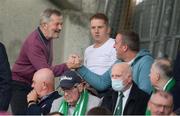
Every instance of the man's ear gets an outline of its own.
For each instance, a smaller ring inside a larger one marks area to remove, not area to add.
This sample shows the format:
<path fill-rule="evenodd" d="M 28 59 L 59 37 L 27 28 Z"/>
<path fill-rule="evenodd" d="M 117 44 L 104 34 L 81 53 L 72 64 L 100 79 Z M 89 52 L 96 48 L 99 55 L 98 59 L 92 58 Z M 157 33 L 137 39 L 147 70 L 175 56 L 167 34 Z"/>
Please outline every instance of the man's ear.
<path fill-rule="evenodd" d="M 84 87 L 83 83 L 80 83 L 77 87 L 79 92 L 81 93 L 83 90 L 84 89 L 83 85 Z"/>
<path fill-rule="evenodd" d="M 43 82 L 43 89 L 46 89 L 48 85 L 46 84 L 48 83 Z"/>
<path fill-rule="evenodd" d="M 128 78 L 128 83 L 132 83 L 132 77 L 129 73 Z"/>
<path fill-rule="evenodd" d="M 122 47 L 124 52 L 126 52 L 128 50 L 128 46 L 125 44 L 126 45 L 122 45 L 124 46 Z"/>
<path fill-rule="evenodd" d="M 158 73 L 156 73 L 156 78 L 155 76 L 157 82 L 158 81 L 160 80 L 160 74 Z"/>
<path fill-rule="evenodd" d="M 42 26 L 42 28 L 46 30 L 48 25 L 46 24 L 48 23 L 44 23 L 40 25 Z"/>
<path fill-rule="evenodd" d="M 147 105 L 149 110 L 151 110 L 151 105 L 153 105 L 149 102 L 151 101 L 149 100 Z"/>

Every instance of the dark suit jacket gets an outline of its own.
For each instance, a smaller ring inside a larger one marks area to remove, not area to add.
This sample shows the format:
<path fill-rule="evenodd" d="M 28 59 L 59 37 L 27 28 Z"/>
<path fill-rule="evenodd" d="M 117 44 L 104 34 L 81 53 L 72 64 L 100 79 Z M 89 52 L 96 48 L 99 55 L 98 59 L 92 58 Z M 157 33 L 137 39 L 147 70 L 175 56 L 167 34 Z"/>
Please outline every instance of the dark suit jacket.
<path fill-rule="evenodd" d="M 130 93 L 125 106 L 123 113 L 123 115 L 144 115 L 145 113 L 146 108 L 148 100 L 149 100 L 150 96 L 146 93 L 138 88 L 136 84 L 134 82 L 133 85 L 130 91 Z M 102 106 L 107 108 L 113 113 L 115 108 L 118 95 L 118 92 L 115 91 L 111 89 L 104 98 L 102 104 Z"/>
<path fill-rule="evenodd" d="M 174 73 L 174 78 L 176 82 L 175 86 L 172 92 L 171 93 L 173 94 L 174 104 L 174 110 L 177 110 L 179 108 L 180 110 L 180 98 L 179 100 L 180 96 L 180 70 L 179 72 L 180 66 L 180 52 L 179 50 L 176 58 L 176 59 L 174 63 L 174 70 L 173 75 Z"/>
<path fill-rule="evenodd" d="M 48 97 L 39 102 L 40 103 L 30 105 L 27 110 L 27 115 L 42 115 L 40 114 L 47 115 L 49 113 L 52 105 L 52 102 L 56 99 L 60 97 L 59 93 L 56 91 L 52 93 L 48 96 Z"/>
<path fill-rule="evenodd" d="M 0 45 L 0 111 L 6 111 L 8 108 L 11 96 L 11 84 L 12 80 L 11 75 L 10 65 L 9 64 L 8 59 L 4 45 L 1 42 Z"/>

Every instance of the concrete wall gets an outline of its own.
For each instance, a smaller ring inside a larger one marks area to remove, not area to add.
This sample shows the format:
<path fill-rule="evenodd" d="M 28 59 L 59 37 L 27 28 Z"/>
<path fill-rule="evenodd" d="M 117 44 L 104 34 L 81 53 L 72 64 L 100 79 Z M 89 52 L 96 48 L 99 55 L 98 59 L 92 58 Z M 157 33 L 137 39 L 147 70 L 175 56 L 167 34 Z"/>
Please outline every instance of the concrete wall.
<path fill-rule="evenodd" d="M 53 8 L 57 8 L 59 6 L 58 5 L 50 2 L 50 0 L 0 0 L 0 18 L 1 16 L 0 25 L 0 41 L 5 44 L 11 66 L 13 65 L 18 56 L 21 47 L 23 42 L 30 32 L 31 33 L 38 26 L 39 22 L 39 16 L 41 12 L 45 9 L 49 7 Z M 90 0 L 86 2 L 84 0 L 80 0 L 82 1 L 79 1 L 81 9 L 80 11 L 75 11 L 63 9 L 62 11 L 64 14 L 64 28 L 59 39 L 58 40 L 54 40 L 54 63 L 60 63 L 65 61 L 67 57 L 70 53 L 78 53 L 82 55 L 84 51 L 85 48 L 91 44 L 91 37 L 89 33 L 89 29 L 88 26 L 89 22 L 89 18 L 91 14 L 96 12 L 97 11 L 97 7 L 99 2 L 96 0 Z M 77 4 L 76 2 L 71 0 L 70 2 L 73 2 Z M 90 3 L 92 5 L 87 5 Z"/>
<path fill-rule="evenodd" d="M 89 29 L 89 14 L 87 14 L 80 12 L 70 11 L 66 11 L 65 10 L 64 15 L 65 13 L 64 18 L 65 19 L 64 24 L 65 24 L 63 37 L 64 39 L 64 50 L 63 54 L 64 56 L 62 60 L 63 60 L 67 59 L 68 55 L 74 53 L 76 53 L 82 56 L 84 56 L 83 55 L 85 48 L 89 46 L 91 42 L 91 37 Z"/>
<path fill-rule="evenodd" d="M 27 35 L 34 29 L 36 28 L 39 22 L 39 16 L 42 11 L 48 7 L 56 7 L 50 3 L 46 0 L 0 0 L 0 18 L 1 16 L 0 25 L 0 41 L 5 44 L 7 51 L 9 59 L 11 65 L 14 63 L 19 53 L 20 48 Z"/>

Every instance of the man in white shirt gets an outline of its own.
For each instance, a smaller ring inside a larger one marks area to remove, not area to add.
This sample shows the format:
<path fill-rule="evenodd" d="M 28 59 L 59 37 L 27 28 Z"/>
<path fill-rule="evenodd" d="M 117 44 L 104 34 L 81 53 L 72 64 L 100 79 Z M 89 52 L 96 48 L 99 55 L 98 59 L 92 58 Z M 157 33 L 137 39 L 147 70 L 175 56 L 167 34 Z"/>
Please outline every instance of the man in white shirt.
<path fill-rule="evenodd" d="M 147 103 L 149 99 L 149 95 L 140 89 L 138 87 L 133 81 L 132 78 L 132 72 L 130 66 L 126 63 L 118 63 L 114 65 L 113 64 L 111 76 L 112 85 L 112 89 L 108 91 L 108 92 L 104 98 L 103 101 L 102 106 L 103 106 L 109 109 L 113 114 L 114 115 L 144 115 L 146 108 Z"/>
<path fill-rule="evenodd" d="M 91 34 L 93 38 L 94 44 L 93 44 L 87 48 L 86 49 L 84 55 L 84 64 L 88 69 L 97 74 L 101 75 L 107 71 L 114 63 L 117 60 L 116 56 L 116 52 L 114 47 L 113 46 L 115 42 L 114 39 L 110 38 L 109 36 L 110 32 L 110 28 L 108 23 L 108 19 L 107 16 L 101 13 L 98 13 L 94 15 L 90 18 L 90 28 Z"/>

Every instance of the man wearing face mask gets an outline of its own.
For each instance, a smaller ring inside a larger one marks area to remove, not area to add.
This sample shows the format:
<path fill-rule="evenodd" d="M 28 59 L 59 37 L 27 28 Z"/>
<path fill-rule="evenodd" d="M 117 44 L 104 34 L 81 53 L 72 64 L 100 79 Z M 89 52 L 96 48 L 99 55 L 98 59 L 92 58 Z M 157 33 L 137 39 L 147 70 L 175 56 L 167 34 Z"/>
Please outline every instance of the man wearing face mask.
<path fill-rule="evenodd" d="M 109 109 L 113 114 L 114 115 L 143 115 L 145 114 L 146 106 L 150 96 L 146 93 L 140 89 L 138 87 L 133 81 L 132 78 L 132 72 L 130 66 L 126 63 L 117 63 L 119 64 L 115 64 L 112 68 L 111 78 L 112 84 L 112 89 L 108 91 L 108 92 L 104 98 L 103 101 L 102 106 L 103 106 Z"/>

